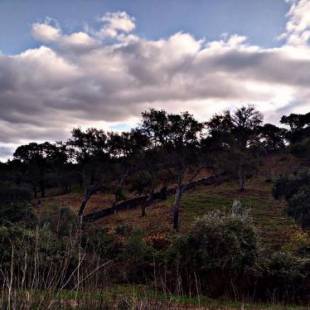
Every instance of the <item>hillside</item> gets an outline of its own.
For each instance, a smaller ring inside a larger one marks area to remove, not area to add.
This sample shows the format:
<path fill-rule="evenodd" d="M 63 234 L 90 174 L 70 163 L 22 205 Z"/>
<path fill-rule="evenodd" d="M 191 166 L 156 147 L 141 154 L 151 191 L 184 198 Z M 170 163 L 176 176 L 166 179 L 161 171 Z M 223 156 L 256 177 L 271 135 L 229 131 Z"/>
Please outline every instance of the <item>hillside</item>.
<path fill-rule="evenodd" d="M 276 155 L 267 157 L 262 163 L 256 175 L 247 181 L 246 191 L 241 193 L 238 188 L 237 182 L 229 181 L 219 185 L 201 186 L 187 192 L 183 195 L 180 222 L 180 233 L 186 233 L 195 219 L 209 212 L 219 210 L 225 212 L 231 212 L 231 207 L 234 200 L 240 200 L 243 207 L 249 210 L 249 214 L 255 224 L 261 242 L 266 249 L 279 250 L 286 247 L 294 247 L 296 240 L 308 238 L 294 220 L 286 216 L 284 211 L 286 206 L 285 202 L 278 201 L 273 198 L 271 193 L 272 187 L 272 178 L 282 174 L 286 174 L 295 170 L 301 164 L 294 157 L 286 155 Z M 174 198 L 170 197 L 166 201 L 157 203 L 148 208 L 146 217 L 141 217 L 141 209 L 128 210 L 119 212 L 90 224 L 88 226 L 105 229 L 113 234 L 118 228 L 139 229 L 143 231 L 147 239 L 166 238 L 174 234 L 171 225 L 171 207 Z M 56 206 L 69 207 L 77 213 L 82 197 L 82 193 L 74 193 L 70 194 L 46 198 L 43 202 L 43 209 Z M 92 197 L 86 210 L 86 214 L 111 206 L 112 196 L 105 194 L 97 194 Z M 211 174 L 208 170 L 199 176 L 200 177 Z"/>

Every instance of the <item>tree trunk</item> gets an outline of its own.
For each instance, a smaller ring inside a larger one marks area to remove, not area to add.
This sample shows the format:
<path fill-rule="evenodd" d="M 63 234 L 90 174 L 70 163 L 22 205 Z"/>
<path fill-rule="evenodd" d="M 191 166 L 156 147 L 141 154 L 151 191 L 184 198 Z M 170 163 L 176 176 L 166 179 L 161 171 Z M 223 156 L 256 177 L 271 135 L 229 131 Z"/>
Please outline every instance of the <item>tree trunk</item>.
<path fill-rule="evenodd" d="M 84 212 L 88 202 L 91 197 L 95 192 L 95 190 L 91 190 L 87 189 L 85 193 L 79 210 L 78 215 L 80 220 L 80 224 L 82 224 Z"/>
<path fill-rule="evenodd" d="M 177 232 L 179 229 L 179 215 L 180 205 L 182 194 L 182 187 L 180 186 L 179 185 L 176 191 L 175 197 L 175 201 L 173 207 L 173 230 L 174 228 Z"/>
<path fill-rule="evenodd" d="M 239 167 L 239 173 L 238 171 L 239 177 L 239 188 L 240 192 L 246 191 L 245 190 L 245 181 L 244 168 L 243 170 L 242 166 Z"/>

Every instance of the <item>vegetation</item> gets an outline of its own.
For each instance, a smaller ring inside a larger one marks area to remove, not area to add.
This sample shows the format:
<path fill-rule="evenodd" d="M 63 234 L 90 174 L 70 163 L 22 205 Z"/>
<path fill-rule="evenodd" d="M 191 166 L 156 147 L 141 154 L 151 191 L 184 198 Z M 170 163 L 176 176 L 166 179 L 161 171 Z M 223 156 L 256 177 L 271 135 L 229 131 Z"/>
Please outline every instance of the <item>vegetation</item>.
<path fill-rule="evenodd" d="M 261 114 L 249 105 L 234 111 L 216 115 L 206 123 L 197 121 L 190 113 L 175 114 L 154 110 L 143 112 L 141 124 L 129 132 L 120 133 L 106 132 L 96 129 L 74 129 L 69 141 L 54 143 L 32 143 L 17 147 L 13 159 L 0 165 L 0 281 L 2 286 L 0 302 L 2 308 L 65 309 L 75 308 L 120 309 L 159 309 L 191 304 L 205 306 L 211 309 L 236 309 L 242 307 L 250 309 L 268 309 L 269 305 L 247 303 L 280 303 L 281 306 L 272 305 L 270 309 L 294 303 L 306 308 L 310 295 L 310 176 L 308 152 L 309 128 L 309 114 L 284 116 L 281 121 L 288 128 L 281 128 L 263 122 Z M 89 214 L 109 209 L 109 213 L 90 221 Z"/>

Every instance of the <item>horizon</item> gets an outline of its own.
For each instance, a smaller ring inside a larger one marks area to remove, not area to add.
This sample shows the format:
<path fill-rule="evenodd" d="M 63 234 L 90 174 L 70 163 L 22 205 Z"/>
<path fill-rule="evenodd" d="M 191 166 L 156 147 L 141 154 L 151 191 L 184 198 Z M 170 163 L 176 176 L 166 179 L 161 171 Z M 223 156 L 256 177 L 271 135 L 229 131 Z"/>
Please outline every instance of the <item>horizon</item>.
<path fill-rule="evenodd" d="M 125 131 L 136 126 L 141 113 L 151 107 L 177 113 L 187 110 L 199 120 L 210 118 L 214 114 L 229 108 L 233 109 L 252 103 L 264 116 L 265 122 L 278 124 L 281 116 L 293 113 L 307 113 L 310 109 L 310 92 L 308 88 L 310 80 L 310 33 L 310 0 L 246 1 L 201 1 L 195 5 L 187 1 L 102 1 L 92 0 L 87 3 L 81 0 L 65 3 L 30 0 L 25 3 L 4 0 L 0 5 L 0 103 L 2 110 L 0 114 L 0 161 L 7 160 L 18 145 L 31 142 L 66 140 L 74 127 L 94 127 L 106 130 Z"/>

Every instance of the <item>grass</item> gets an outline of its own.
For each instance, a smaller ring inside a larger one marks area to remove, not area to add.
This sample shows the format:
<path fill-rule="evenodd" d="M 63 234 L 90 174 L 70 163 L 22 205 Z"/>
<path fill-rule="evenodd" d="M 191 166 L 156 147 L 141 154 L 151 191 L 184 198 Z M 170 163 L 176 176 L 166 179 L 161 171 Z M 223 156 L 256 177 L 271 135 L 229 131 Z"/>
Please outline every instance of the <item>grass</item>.
<path fill-rule="evenodd" d="M 257 177 L 247 183 L 247 189 L 244 193 L 240 193 L 236 182 L 227 182 L 218 186 L 201 186 L 183 195 L 182 202 L 180 220 L 181 227 L 180 232 L 183 233 L 187 232 L 196 218 L 215 210 L 220 210 L 224 212 L 231 212 L 232 203 L 236 199 L 241 201 L 243 207 L 248 209 L 251 216 L 256 227 L 262 243 L 266 249 L 279 250 L 290 245 L 302 232 L 301 228 L 290 218 L 286 216 L 285 211 L 286 203 L 274 200 L 271 194 L 271 183 L 267 183 L 263 177 Z M 107 228 L 113 232 L 118 225 L 127 224 L 135 228 L 142 229 L 146 235 L 162 234 L 169 235 L 174 234 L 171 228 L 171 215 L 170 208 L 173 202 L 173 197 L 171 197 L 163 203 L 159 203 L 147 209 L 147 216 L 143 218 L 140 215 L 141 211 L 138 209 L 121 212 L 106 218 L 96 221 L 97 226 Z"/>
<path fill-rule="evenodd" d="M 247 309 L 256 310 L 304 310 L 310 308 L 306 306 L 275 304 L 254 303 L 247 301 L 240 302 L 223 299 L 214 299 L 204 296 L 195 297 L 180 295 L 176 295 L 165 292 L 157 291 L 143 285 L 115 285 L 101 290 L 83 291 L 78 292 L 67 290 L 63 290 L 59 292 L 45 291 L 19 291 L 16 296 L 23 299 L 27 299 L 30 304 L 40 308 L 32 307 L 26 309 L 42 309 L 48 305 L 50 309 L 89 309 L 90 305 L 94 309 L 187 309 L 191 309 L 196 310 L 200 309 L 219 310 Z"/>

